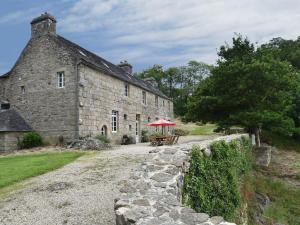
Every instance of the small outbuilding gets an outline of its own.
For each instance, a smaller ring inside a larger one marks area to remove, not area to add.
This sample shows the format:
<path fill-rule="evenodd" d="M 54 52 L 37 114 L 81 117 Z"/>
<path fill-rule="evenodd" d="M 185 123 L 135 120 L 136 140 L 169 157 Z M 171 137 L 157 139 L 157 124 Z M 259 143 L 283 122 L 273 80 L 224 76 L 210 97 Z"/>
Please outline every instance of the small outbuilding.
<path fill-rule="evenodd" d="M 7 151 L 17 150 L 18 148 L 18 140 L 27 132 L 33 131 L 32 130 L 32 129 L 26 122 L 15 110 L 11 109 L 2 111 L 0 111 L 0 152 Z"/>

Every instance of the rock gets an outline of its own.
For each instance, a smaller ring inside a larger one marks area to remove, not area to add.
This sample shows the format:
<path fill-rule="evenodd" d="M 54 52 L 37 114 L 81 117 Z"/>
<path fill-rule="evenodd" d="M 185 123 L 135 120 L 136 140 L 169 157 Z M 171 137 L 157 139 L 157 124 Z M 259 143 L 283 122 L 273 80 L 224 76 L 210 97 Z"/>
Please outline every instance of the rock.
<path fill-rule="evenodd" d="M 81 138 L 74 141 L 67 147 L 70 148 L 85 150 L 101 150 L 106 149 L 110 147 L 110 145 L 101 141 L 98 139 L 90 137 L 84 137 L 86 138 Z"/>
<path fill-rule="evenodd" d="M 129 206 L 129 201 L 127 200 L 119 200 L 115 202 L 114 209 L 116 210 L 120 208 L 121 207 L 125 207 Z"/>
<path fill-rule="evenodd" d="M 171 155 L 175 154 L 178 150 L 173 148 L 167 148 L 169 149 L 165 149 L 163 152 L 163 154 L 171 154 Z"/>
<path fill-rule="evenodd" d="M 123 184 L 123 187 L 120 188 L 120 192 L 123 193 L 133 193 L 137 191 L 136 188 L 133 187 L 133 186 L 126 182 L 126 183 Z"/>
<path fill-rule="evenodd" d="M 217 225 L 224 221 L 223 217 L 219 216 L 215 216 L 210 218 L 210 222 L 211 222 L 216 225 Z"/>
<path fill-rule="evenodd" d="M 148 200 L 146 199 L 136 199 L 138 200 L 134 200 L 133 203 L 133 204 L 143 206 L 150 206 L 150 204 Z"/>
<path fill-rule="evenodd" d="M 170 180 L 174 177 L 173 176 L 167 173 L 157 173 L 151 177 L 151 179 L 156 181 L 159 182 L 165 182 Z"/>
<path fill-rule="evenodd" d="M 272 148 L 274 147 L 264 144 L 259 147 L 255 147 L 253 151 L 253 152 L 255 156 L 257 166 L 258 165 L 268 167 L 271 161 L 271 156 Z"/>

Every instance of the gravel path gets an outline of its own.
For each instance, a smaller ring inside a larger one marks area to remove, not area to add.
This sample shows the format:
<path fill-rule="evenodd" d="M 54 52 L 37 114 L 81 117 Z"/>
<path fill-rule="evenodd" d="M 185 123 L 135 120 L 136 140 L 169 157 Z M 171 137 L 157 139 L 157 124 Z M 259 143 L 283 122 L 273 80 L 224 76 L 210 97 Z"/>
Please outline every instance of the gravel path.
<path fill-rule="evenodd" d="M 25 187 L 15 191 L 4 198 L 0 199 L 0 225 L 62 225 L 66 224 L 73 225 L 115 225 L 115 220 L 113 206 L 115 197 L 119 195 L 119 187 L 122 181 L 127 179 L 134 168 L 144 160 L 149 151 L 154 148 L 144 144 L 139 145 L 121 146 L 110 150 L 84 156 L 60 169 L 28 180 L 24 182 Z M 210 137 L 200 137 L 194 138 L 184 137 L 179 142 L 199 141 Z"/>

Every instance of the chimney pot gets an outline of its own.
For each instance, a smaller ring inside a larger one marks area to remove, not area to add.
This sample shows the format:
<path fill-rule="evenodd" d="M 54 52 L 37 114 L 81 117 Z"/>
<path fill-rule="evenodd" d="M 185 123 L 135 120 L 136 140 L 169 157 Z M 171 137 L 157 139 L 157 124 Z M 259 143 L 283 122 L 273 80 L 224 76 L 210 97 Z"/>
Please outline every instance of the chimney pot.
<path fill-rule="evenodd" d="M 129 74 L 132 74 L 132 65 L 130 64 L 125 60 L 123 62 L 122 60 L 118 66 L 123 69 L 123 70 Z"/>

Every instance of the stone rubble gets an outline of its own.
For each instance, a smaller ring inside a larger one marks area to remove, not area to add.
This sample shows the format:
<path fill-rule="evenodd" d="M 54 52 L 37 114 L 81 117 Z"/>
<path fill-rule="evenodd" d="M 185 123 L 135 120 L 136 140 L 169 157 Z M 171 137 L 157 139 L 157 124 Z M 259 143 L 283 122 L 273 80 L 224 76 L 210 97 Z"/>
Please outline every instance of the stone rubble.
<path fill-rule="evenodd" d="M 96 138 L 88 137 L 84 137 L 80 139 L 75 140 L 67 147 L 69 148 L 85 150 L 102 150 L 110 148 L 110 145 L 106 143 L 105 143 L 100 140 Z"/>
<path fill-rule="evenodd" d="M 203 149 L 204 153 L 210 155 L 209 147 L 213 142 L 223 140 L 226 142 L 246 136 L 242 134 L 236 134 L 234 135 L 224 136 L 209 140 L 198 142 L 192 142 L 185 144 L 173 146 L 165 146 L 157 148 L 157 151 L 151 151 L 144 162 L 132 173 L 130 179 L 124 181 L 121 190 L 120 188 L 121 196 L 115 200 L 116 225 L 121 225 L 209 225 L 234 225 L 234 223 L 225 222 L 222 217 L 218 216 L 211 217 L 204 213 L 197 213 L 192 209 L 186 207 L 181 204 L 181 200 L 184 174 L 188 171 L 189 165 L 189 153 L 194 144 L 198 145 Z"/>

